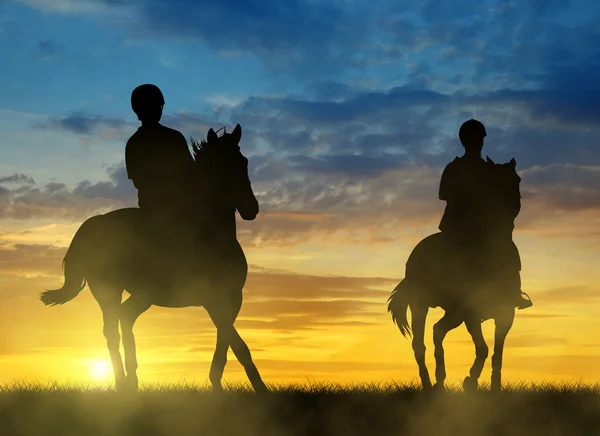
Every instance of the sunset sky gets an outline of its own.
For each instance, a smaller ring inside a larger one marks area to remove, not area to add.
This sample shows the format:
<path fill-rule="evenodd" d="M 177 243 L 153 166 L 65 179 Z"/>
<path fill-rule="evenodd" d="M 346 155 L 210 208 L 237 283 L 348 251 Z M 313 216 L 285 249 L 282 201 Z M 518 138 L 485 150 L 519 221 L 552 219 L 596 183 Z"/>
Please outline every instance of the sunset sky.
<path fill-rule="evenodd" d="M 242 310 L 236 323 L 267 383 L 305 382 L 309 380 L 354 381 L 410 381 L 418 376 L 409 339 L 404 340 L 386 312 L 386 299 L 403 274 L 407 256 L 419 240 L 436 231 L 445 205 L 436 197 L 442 168 L 463 151 L 456 134 L 461 123 L 470 118 L 481 119 L 488 131 L 483 153 L 500 162 L 515 157 L 521 178 L 522 210 L 516 222 L 515 241 L 521 251 L 523 288 L 534 300 L 534 307 L 518 313 L 505 347 L 504 380 L 600 381 L 600 83 L 600 5 L 596 0 L 457 1 L 339 0 L 0 0 L 0 326 L 0 384 L 16 380 L 102 381 L 102 363 L 108 361 L 100 309 L 87 289 L 66 306 L 50 308 L 39 303 L 38 292 L 62 285 L 61 260 L 77 227 L 91 215 L 136 204 L 136 192 L 124 172 L 124 144 L 140 125 L 129 104 L 132 89 L 143 83 L 155 83 L 167 98 L 163 124 L 199 138 L 211 127 L 243 125 L 242 152 L 248 157 L 253 186 L 262 208 L 255 222 L 239 221 L 239 237 L 251 266 Z M 165 309 L 153 307 L 135 325 L 142 382 L 206 381 L 216 333 L 203 308 Z M 475 351 L 463 326 L 447 335 L 448 382 L 466 376 Z M 427 359 L 433 372 L 432 325 L 443 313 L 433 309 L 428 320 Z M 231 352 L 224 380 L 246 380 Z M 493 322 L 483 324 L 488 343 L 492 346 Z M 489 361 L 482 377 L 489 378 Z"/>

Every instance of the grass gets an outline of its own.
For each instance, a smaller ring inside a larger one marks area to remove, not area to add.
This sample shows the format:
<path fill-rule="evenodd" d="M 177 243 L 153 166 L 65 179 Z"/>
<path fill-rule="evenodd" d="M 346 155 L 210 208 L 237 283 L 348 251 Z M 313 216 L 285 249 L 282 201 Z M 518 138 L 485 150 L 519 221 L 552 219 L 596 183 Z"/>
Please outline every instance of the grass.
<path fill-rule="evenodd" d="M 600 435 L 600 384 L 592 385 L 574 383 L 556 384 L 540 384 L 520 383 L 506 385 L 501 395 L 492 394 L 484 384 L 478 393 L 466 395 L 457 385 L 450 385 L 445 393 L 431 396 L 423 395 L 417 383 L 399 384 L 395 383 L 342 385 L 330 383 L 309 383 L 305 385 L 270 385 L 272 393 L 265 397 L 257 396 L 245 385 L 228 384 L 222 395 L 211 394 L 209 387 L 189 383 L 142 385 L 136 394 L 117 393 L 110 385 L 104 386 L 77 384 L 38 384 L 19 381 L 0 387 L 0 435 L 102 436 L 209 435 L 311 436 L 316 435 L 455 435 L 464 436 L 487 435 L 538 435 L 543 436 L 582 435 Z"/>

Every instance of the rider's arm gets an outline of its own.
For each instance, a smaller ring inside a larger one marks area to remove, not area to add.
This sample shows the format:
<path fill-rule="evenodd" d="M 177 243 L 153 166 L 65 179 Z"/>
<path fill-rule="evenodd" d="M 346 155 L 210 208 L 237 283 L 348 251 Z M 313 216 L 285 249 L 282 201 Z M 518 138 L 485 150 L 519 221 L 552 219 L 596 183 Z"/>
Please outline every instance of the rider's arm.
<path fill-rule="evenodd" d="M 451 164 L 447 165 L 442 174 L 439 189 L 439 199 L 443 201 L 452 201 L 454 192 L 455 191 L 453 170 L 452 169 Z"/>
<path fill-rule="evenodd" d="M 174 138 L 174 151 L 176 160 L 181 163 L 183 167 L 189 169 L 193 168 L 194 160 L 191 154 L 186 140 L 184 136 L 178 131 Z"/>
<path fill-rule="evenodd" d="M 191 179 L 195 174 L 194 170 L 195 162 L 190 152 L 186 139 L 180 132 L 176 131 L 176 135 L 174 135 L 172 151 L 173 152 L 172 157 L 174 160 L 173 164 L 180 170 L 180 176 L 184 179 L 184 183 L 193 183 Z"/>
<path fill-rule="evenodd" d="M 125 157 L 125 162 L 128 179 L 132 180 L 135 187 L 138 188 L 136 184 L 136 178 L 137 172 L 136 165 L 135 146 L 134 142 L 130 139 L 126 144 Z"/>

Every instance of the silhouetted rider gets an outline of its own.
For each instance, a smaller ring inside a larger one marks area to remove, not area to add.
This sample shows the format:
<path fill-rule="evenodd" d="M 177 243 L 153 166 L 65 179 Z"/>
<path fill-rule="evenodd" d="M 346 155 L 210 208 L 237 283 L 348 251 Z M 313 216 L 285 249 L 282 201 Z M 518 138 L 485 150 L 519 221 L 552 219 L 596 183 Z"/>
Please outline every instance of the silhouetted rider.
<path fill-rule="evenodd" d="M 181 234 L 181 225 L 187 213 L 189 199 L 188 194 L 194 167 L 194 161 L 184 137 L 179 131 L 163 126 L 160 122 L 165 101 L 162 93 L 156 85 L 144 84 L 134 89 L 131 96 L 131 106 L 141 122 L 140 126 L 127 142 L 125 157 L 127 173 L 138 191 L 138 204 L 148 223 L 158 232 L 157 236 L 164 236 L 163 240 L 173 237 L 176 233 Z"/>
<path fill-rule="evenodd" d="M 484 215 L 486 210 L 488 165 L 481 157 L 481 152 L 486 131 L 483 124 L 475 120 L 469 120 L 460 127 L 459 134 L 460 141 L 465 149 L 465 154 L 461 157 L 456 157 L 454 161 L 447 165 L 442 174 L 439 191 L 439 199 L 448 202 L 439 227 L 444 234 L 460 245 L 477 245 L 481 243 L 485 229 Z"/>
<path fill-rule="evenodd" d="M 464 156 L 455 158 L 444 170 L 441 179 L 439 193 L 439 199 L 447 202 L 446 208 L 439 227 L 443 234 L 458 248 L 463 248 L 474 269 L 478 269 L 485 265 L 490 255 L 488 251 L 490 247 L 486 245 L 486 237 L 489 233 L 489 223 L 488 214 L 490 203 L 494 198 L 491 194 L 491 167 L 481 156 L 484 140 L 487 135 L 485 128 L 481 122 L 472 119 L 463 123 L 459 130 L 459 138 L 465 150 Z M 514 294 L 515 307 L 524 308 L 531 306 L 531 301 L 522 297 L 518 270 L 507 273 L 516 275 L 512 285 L 507 286 L 506 292 Z M 499 257 L 508 256 L 517 258 L 513 264 L 518 263 L 518 253 L 510 240 L 510 247 L 502 247 Z M 510 259 L 506 263 L 511 264 Z"/>

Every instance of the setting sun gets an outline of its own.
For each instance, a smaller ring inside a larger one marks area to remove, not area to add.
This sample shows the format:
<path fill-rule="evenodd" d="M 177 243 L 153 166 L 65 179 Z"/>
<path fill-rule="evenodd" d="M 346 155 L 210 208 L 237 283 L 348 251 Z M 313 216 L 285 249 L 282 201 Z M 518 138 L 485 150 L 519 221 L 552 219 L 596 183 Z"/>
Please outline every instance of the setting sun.
<path fill-rule="evenodd" d="M 89 372 L 92 379 L 96 381 L 104 381 L 108 380 L 111 372 L 111 367 L 109 362 L 102 360 L 95 360 L 91 362 L 89 368 Z"/>

